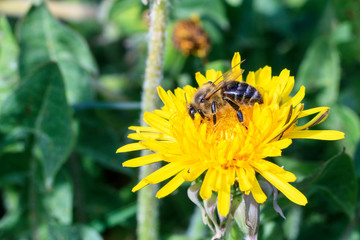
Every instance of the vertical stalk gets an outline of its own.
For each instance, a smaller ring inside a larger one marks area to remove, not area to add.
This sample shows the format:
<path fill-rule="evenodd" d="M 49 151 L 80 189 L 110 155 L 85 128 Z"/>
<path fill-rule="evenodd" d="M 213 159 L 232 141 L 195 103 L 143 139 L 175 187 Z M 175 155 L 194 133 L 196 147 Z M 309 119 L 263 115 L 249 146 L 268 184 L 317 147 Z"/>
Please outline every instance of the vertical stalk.
<path fill-rule="evenodd" d="M 151 19 L 150 23 L 150 27 L 148 35 L 149 40 L 148 47 L 148 55 L 146 64 L 144 84 L 143 83 L 142 103 L 141 107 L 142 111 L 141 118 L 142 119 L 145 112 L 152 112 L 157 106 L 158 98 L 156 89 L 160 84 L 162 78 L 165 40 L 165 35 L 167 16 L 167 0 L 154 0 L 150 2 L 150 15 Z M 158 185 L 150 185 L 139 191 L 138 200 L 138 205 L 137 222 L 138 220 L 137 234 L 139 240 L 154 240 L 159 239 L 158 234 L 158 203 L 155 194 L 158 189 Z M 141 166 L 139 175 L 140 179 L 145 177 L 159 168 L 159 164 L 151 164 L 153 165 Z M 143 151 L 141 155 L 148 155 L 149 151 Z M 144 121 L 142 120 L 142 125 L 145 125 Z"/>

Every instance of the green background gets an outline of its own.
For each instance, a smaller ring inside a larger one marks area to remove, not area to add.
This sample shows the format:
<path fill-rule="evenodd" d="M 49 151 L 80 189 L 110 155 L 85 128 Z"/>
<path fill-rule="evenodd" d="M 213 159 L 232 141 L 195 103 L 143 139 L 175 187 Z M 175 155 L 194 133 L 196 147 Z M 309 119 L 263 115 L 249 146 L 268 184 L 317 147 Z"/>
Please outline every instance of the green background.
<path fill-rule="evenodd" d="M 73 0 L 67 2 L 91 3 L 98 8 L 99 17 L 81 21 L 57 20 L 44 5 L 34 6 L 23 16 L 17 17 L 1 15 L 0 20 L 0 239 L 89 240 L 136 239 L 136 195 L 130 191 L 137 182 L 137 169 L 122 168 L 122 162 L 138 153 L 114 154 L 117 148 L 131 141 L 126 138 L 129 131 L 126 127 L 139 124 L 141 91 L 147 52 L 147 36 L 146 7 L 139 1 L 130 0 L 78 1 Z M 284 220 L 273 210 L 271 199 L 262 206 L 259 239 L 269 240 L 284 239 L 360 239 L 360 203 L 358 195 L 360 173 L 360 1 L 354 0 L 172 0 L 169 4 L 163 87 L 170 90 L 190 84 L 195 86 L 194 74 L 208 69 L 227 70 L 234 52 L 239 52 L 245 61 L 242 65 L 246 73 L 267 65 L 271 66 L 273 75 L 278 75 L 284 67 L 290 70 L 296 81 L 294 92 L 302 85 L 306 86 L 305 109 L 320 106 L 331 106 L 329 119 L 315 128 L 345 131 L 346 138 L 335 142 L 308 140 L 297 140 L 274 161 L 297 175 L 296 185 L 307 197 L 309 202 L 305 207 L 297 206 L 281 195 L 279 203 L 288 219 Z M 187 184 L 160 202 L 160 239 L 211 239 L 210 234 L 205 227 L 194 228 L 194 206 L 186 197 Z M 184 55 L 176 50 L 171 41 L 174 22 L 198 15 L 211 41 L 211 51 L 206 59 Z"/>

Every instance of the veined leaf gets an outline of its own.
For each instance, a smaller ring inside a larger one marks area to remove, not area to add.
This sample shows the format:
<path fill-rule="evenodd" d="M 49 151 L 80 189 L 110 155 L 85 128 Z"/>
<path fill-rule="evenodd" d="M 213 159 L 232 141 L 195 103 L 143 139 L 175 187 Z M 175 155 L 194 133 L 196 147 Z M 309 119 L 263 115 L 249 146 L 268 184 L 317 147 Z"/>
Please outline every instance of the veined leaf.
<path fill-rule="evenodd" d="M 9 97 L 4 102 L 0 110 L 0 127 L 4 130 L 12 130 L 18 127 L 27 129 L 35 134 L 35 145 L 39 152 L 42 165 L 47 186 L 50 186 L 56 173 L 67 158 L 73 145 L 73 135 L 71 123 L 71 110 L 68 105 L 66 100 L 62 74 L 56 63 L 48 63 L 29 75 Z"/>
<path fill-rule="evenodd" d="M 53 17 L 48 10 L 45 4 L 37 6 L 33 6 L 22 20 L 18 30 L 18 35 L 20 48 L 19 65 L 20 75 L 22 78 L 28 75 L 38 67 L 50 61 L 58 63 L 62 75 L 64 79 L 69 103 L 74 103 L 92 100 L 91 78 L 97 71 L 95 64 L 87 45 L 81 37 L 70 29 L 64 26 Z"/>

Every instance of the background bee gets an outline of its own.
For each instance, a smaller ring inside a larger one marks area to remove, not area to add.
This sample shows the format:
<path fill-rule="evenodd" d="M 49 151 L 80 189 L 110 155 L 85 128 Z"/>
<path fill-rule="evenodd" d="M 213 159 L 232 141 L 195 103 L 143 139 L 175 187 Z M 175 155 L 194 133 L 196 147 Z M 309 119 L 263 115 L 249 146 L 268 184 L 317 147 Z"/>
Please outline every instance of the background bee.
<path fill-rule="evenodd" d="M 213 119 L 213 123 L 216 124 L 216 112 L 222 110 L 226 106 L 230 105 L 237 113 L 238 120 L 242 123 L 244 120 L 241 110 L 241 105 L 246 106 L 252 106 L 256 103 L 263 104 L 263 98 L 256 88 L 244 82 L 235 81 L 242 73 L 241 71 L 238 76 L 234 76 L 233 70 L 237 65 L 222 75 L 223 79 L 216 86 L 215 84 L 221 77 L 214 82 L 209 81 L 201 86 L 195 93 L 188 106 L 188 112 L 193 120 L 198 112 L 203 119 Z"/>

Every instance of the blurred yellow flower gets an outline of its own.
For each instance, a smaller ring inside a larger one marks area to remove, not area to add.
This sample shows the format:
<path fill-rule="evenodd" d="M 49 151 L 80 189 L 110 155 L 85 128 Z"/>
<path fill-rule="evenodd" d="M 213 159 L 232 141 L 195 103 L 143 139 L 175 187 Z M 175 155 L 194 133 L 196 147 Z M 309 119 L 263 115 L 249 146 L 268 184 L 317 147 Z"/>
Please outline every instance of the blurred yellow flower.
<path fill-rule="evenodd" d="M 299 205 L 305 205 L 307 201 L 306 197 L 289 183 L 296 180 L 296 176 L 264 158 L 270 157 L 281 156 L 281 150 L 287 148 L 296 138 L 326 140 L 337 140 L 345 137 L 342 132 L 330 130 L 307 130 L 311 127 L 325 120 L 329 112 L 329 107 L 321 107 L 304 110 L 304 106 L 301 102 L 305 95 L 305 89 L 303 85 L 293 97 L 289 97 L 294 85 L 294 77 L 290 76 L 289 70 L 285 69 L 277 76 L 271 76 L 271 67 L 267 66 L 255 72 L 251 72 L 247 75 L 246 82 L 256 88 L 261 94 L 263 98 L 263 103 L 252 106 L 241 106 L 241 110 L 244 116 L 244 122 L 240 123 L 234 110 L 223 111 L 217 115 L 217 121 L 215 126 L 211 120 L 202 119 L 197 113 L 194 121 L 189 115 L 187 108 L 187 99 L 191 99 L 197 89 L 189 86 L 166 92 L 159 86 L 158 93 L 164 105 L 160 110 L 145 114 L 144 121 L 150 126 L 146 127 L 129 127 L 136 132 L 131 134 L 127 137 L 139 141 L 119 148 L 117 152 L 126 152 L 145 149 L 150 149 L 153 154 L 132 159 L 122 163 L 126 167 L 136 167 L 160 161 L 166 162 L 166 165 L 143 179 L 132 190 L 136 191 L 150 184 L 154 184 L 173 178 L 158 191 L 156 197 L 161 198 L 167 196 L 175 190 L 185 181 L 194 181 L 204 173 L 200 193 L 201 199 L 208 199 L 216 191 L 218 195 L 218 212 L 223 216 L 227 215 L 230 207 L 231 187 L 237 182 L 240 190 L 246 194 L 252 193 L 257 203 L 263 203 L 267 198 L 260 186 L 255 173 L 258 173 L 286 196 L 290 200 Z M 205 77 L 201 73 L 196 73 L 196 80 L 200 86 L 209 81 L 213 82 L 223 74 L 219 71 L 208 70 Z M 233 71 L 240 71 L 240 53 L 235 53 L 232 62 Z M 315 115 L 310 121 L 300 127 L 297 120 L 310 115 Z M 242 75 L 237 80 L 242 81 Z"/>

